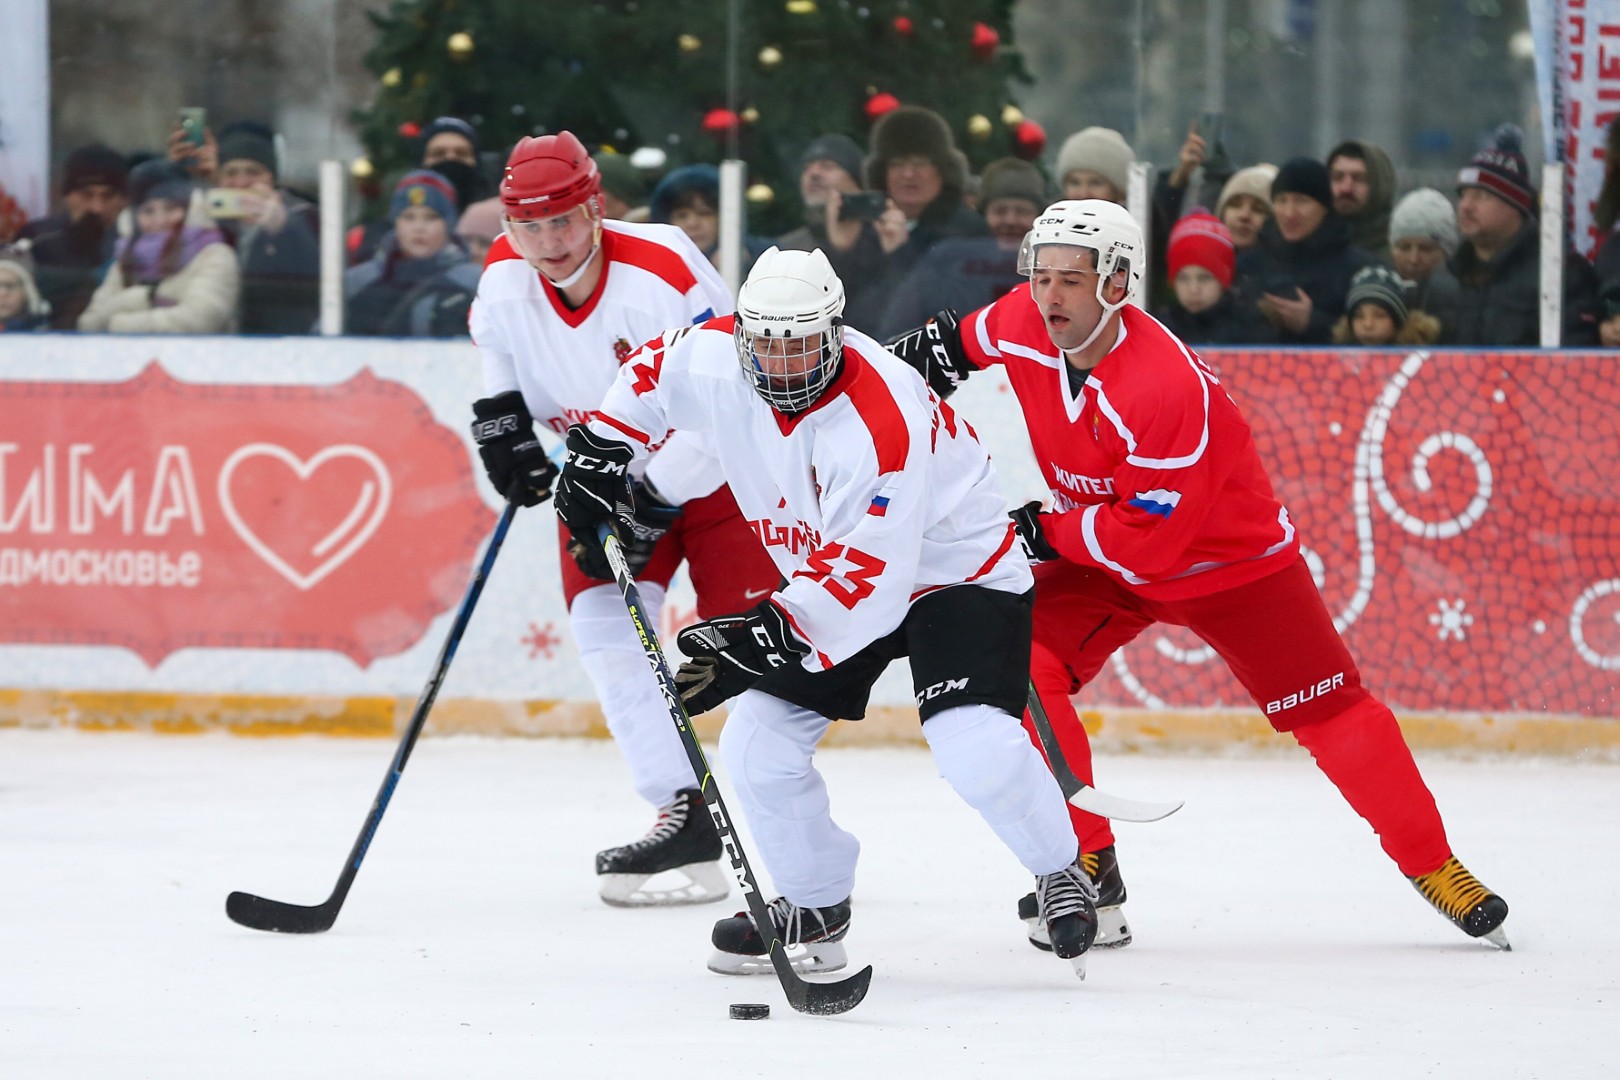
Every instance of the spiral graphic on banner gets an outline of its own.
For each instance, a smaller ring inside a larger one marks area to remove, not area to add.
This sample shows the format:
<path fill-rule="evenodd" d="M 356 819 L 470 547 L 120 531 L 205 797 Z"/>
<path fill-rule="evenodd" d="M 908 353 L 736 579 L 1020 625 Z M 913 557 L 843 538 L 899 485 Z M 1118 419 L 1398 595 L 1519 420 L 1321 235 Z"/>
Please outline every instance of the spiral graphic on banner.
<path fill-rule="evenodd" d="M 1572 642 L 1579 656 L 1592 667 L 1607 671 L 1620 670 L 1620 653 L 1606 655 L 1593 648 L 1586 638 L 1584 627 L 1584 620 L 1589 610 L 1595 602 L 1620 591 L 1620 579 L 1608 579 L 1594 584 L 1582 592 L 1573 606 L 1570 615 L 1570 633 Z M 1620 622 L 1620 614 L 1616 614 L 1616 620 Z"/>

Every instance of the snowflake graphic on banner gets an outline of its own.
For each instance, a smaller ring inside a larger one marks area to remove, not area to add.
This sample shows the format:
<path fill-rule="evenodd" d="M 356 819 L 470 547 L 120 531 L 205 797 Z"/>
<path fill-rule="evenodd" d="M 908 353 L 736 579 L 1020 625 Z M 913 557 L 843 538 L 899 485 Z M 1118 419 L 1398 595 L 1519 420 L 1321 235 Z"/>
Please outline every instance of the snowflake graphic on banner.
<path fill-rule="evenodd" d="M 529 647 L 529 660 L 537 659 L 543 654 L 548 661 L 553 658 L 555 648 L 562 643 L 562 638 L 554 632 L 554 623 L 548 621 L 543 628 L 531 621 L 528 635 L 521 639 L 521 643 Z"/>
<path fill-rule="evenodd" d="M 1464 640 L 1466 636 L 1465 629 L 1474 623 L 1474 616 L 1465 612 L 1466 602 L 1460 598 L 1450 603 L 1444 599 L 1438 600 L 1438 612 L 1428 615 L 1429 624 L 1438 628 L 1438 639 L 1443 641 L 1452 636 L 1458 641 Z"/>

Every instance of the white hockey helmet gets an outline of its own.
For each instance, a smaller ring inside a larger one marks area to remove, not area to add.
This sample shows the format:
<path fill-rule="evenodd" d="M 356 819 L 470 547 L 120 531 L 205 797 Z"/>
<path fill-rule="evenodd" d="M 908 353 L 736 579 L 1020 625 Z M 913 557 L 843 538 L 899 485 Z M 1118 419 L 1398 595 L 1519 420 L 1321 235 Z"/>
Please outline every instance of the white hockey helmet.
<path fill-rule="evenodd" d="M 844 287 L 822 251 L 781 250 L 773 246 L 758 257 L 739 293 L 735 321 L 735 339 L 741 365 L 750 376 L 758 393 L 774 408 L 785 414 L 799 413 L 815 402 L 841 369 Z"/>
<path fill-rule="evenodd" d="M 1103 297 L 1104 284 L 1120 272 L 1126 273 L 1126 297 L 1138 287 L 1143 277 L 1146 261 L 1141 227 L 1123 206 L 1105 199 L 1062 200 L 1052 204 L 1038 216 L 1022 242 L 1018 257 L 1018 273 L 1031 278 L 1032 296 L 1034 291 L 1033 275 L 1040 269 L 1075 270 L 1073 264 L 1063 260 L 1049 261 L 1043 258 L 1043 251 L 1050 248 L 1090 249 L 1095 255 L 1095 269 L 1098 274 L 1096 297 L 1104 309 L 1093 331 L 1074 352 L 1082 351 L 1096 339 L 1112 314 L 1127 303 L 1125 299 L 1111 304 Z"/>

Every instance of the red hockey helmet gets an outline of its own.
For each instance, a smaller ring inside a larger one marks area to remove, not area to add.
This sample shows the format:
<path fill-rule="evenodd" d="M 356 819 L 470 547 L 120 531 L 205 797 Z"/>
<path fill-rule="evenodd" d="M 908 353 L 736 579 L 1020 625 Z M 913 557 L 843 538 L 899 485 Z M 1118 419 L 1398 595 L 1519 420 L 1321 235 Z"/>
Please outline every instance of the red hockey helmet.
<path fill-rule="evenodd" d="M 566 131 L 556 135 L 522 138 L 509 156 L 500 187 L 500 194 L 507 218 L 514 220 L 534 220 L 558 216 L 600 195 L 601 183 L 598 168 L 577 137 Z"/>

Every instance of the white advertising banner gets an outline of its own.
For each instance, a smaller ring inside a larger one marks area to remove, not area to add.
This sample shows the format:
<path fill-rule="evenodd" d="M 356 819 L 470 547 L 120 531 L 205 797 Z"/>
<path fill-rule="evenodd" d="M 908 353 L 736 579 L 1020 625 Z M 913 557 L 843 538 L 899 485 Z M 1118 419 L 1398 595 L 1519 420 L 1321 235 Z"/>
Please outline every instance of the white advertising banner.
<path fill-rule="evenodd" d="M 48 0 L 5 0 L 0 17 L 0 69 L 5 84 L 0 92 L 0 225 L 7 219 L 43 217 L 49 210 L 50 146 Z"/>
<path fill-rule="evenodd" d="M 1620 0 L 1559 0 L 1557 7 L 1557 73 L 1552 96 L 1557 112 L 1555 126 L 1560 133 L 1560 158 L 1564 163 L 1566 205 L 1569 209 L 1569 233 L 1577 250 L 1590 259 L 1603 241 L 1592 215 L 1602 185 L 1608 126 L 1620 112 Z"/>

